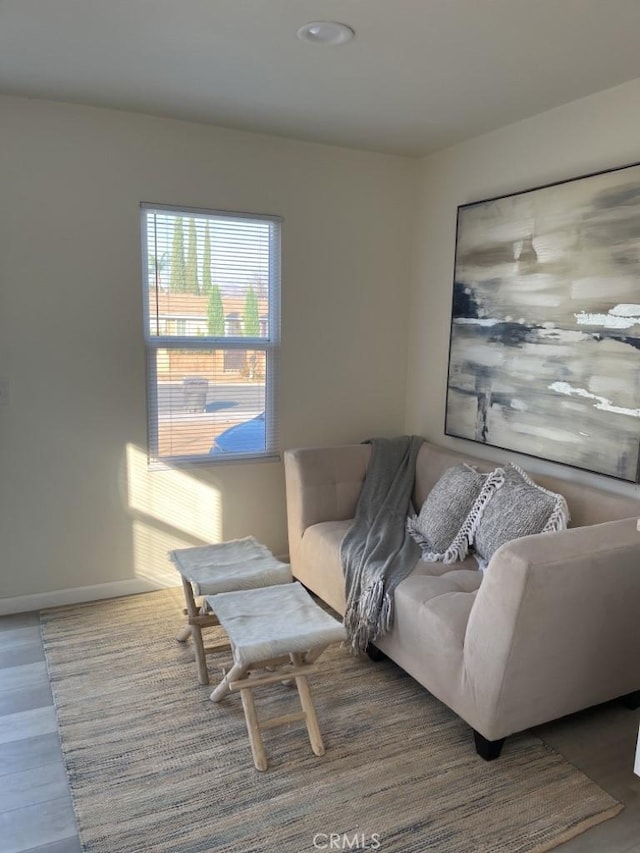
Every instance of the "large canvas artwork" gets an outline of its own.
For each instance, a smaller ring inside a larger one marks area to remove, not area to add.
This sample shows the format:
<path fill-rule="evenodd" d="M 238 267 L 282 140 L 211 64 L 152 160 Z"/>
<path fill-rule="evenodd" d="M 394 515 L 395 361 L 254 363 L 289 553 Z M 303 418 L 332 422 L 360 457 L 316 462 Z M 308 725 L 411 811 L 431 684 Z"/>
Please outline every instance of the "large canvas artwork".
<path fill-rule="evenodd" d="M 459 207 L 458 220 L 445 433 L 631 481 L 638 482 L 640 431 L 640 164 Z"/>

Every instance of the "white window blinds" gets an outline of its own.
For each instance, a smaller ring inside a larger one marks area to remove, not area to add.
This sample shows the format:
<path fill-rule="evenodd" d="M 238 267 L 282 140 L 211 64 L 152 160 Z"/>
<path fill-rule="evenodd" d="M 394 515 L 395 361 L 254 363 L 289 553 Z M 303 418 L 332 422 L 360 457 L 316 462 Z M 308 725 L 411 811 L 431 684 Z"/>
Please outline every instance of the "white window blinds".
<path fill-rule="evenodd" d="M 276 410 L 276 391 L 280 329 L 279 304 L 280 280 L 280 221 L 279 217 L 188 209 L 142 204 L 144 314 L 148 367 L 148 402 L 149 456 L 152 461 L 226 460 L 276 455 L 279 449 Z"/>

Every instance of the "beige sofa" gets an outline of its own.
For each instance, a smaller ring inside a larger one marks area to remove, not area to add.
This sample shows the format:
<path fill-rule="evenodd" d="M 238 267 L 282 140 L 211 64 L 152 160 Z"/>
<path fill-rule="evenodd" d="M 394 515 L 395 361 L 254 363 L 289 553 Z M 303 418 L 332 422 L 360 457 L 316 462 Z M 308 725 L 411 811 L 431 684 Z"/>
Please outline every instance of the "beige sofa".
<path fill-rule="evenodd" d="M 640 502 L 555 478 L 536 476 L 536 482 L 565 496 L 572 516 L 571 529 L 513 540 L 496 551 L 483 576 L 473 557 L 450 565 L 420 561 L 413 573 L 398 586 L 395 595 L 395 621 L 392 631 L 375 645 L 468 723 L 474 729 L 477 752 L 488 760 L 498 756 L 505 736 L 623 695 L 633 707 L 640 697 L 640 533 L 636 528 Z M 294 576 L 341 614 L 345 608 L 344 585 L 339 553 L 340 543 L 352 520 L 371 452 L 369 444 L 286 451 L 285 460 L 290 557 Z M 466 460 L 485 472 L 493 467 L 485 461 L 460 456 L 425 442 L 418 455 L 414 501 L 417 510 L 445 469 Z"/>

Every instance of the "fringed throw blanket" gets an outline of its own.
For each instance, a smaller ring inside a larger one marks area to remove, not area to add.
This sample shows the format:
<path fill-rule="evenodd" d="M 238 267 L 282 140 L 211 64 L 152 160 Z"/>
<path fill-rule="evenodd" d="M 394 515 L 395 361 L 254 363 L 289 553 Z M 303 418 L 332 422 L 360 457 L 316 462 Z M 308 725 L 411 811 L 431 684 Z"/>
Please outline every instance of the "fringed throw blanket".
<path fill-rule="evenodd" d="M 393 593 L 398 584 L 411 573 L 420 556 L 419 548 L 406 531 L 406 520 L 409 513 L 415 477 L 416 459 L 423 440 L 416 436 L 403 436 L 395 439 L 373 439 L 371 458 L 356 510 L 354 522 L 344 538 L 341 547 L 341 557 L 344 574 L 347 603 L 344 622 L 352 648 L 356 651 L 364 651 L 368 644 L 389 631 L 393 623 Z"/>

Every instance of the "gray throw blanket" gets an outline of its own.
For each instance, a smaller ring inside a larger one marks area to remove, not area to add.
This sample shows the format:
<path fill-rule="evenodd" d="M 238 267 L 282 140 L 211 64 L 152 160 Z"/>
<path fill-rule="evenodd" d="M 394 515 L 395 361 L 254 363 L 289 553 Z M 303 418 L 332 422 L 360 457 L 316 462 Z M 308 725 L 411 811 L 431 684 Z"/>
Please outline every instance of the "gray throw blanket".
<path fill-rule="evenodd" d="M 409 513 L 415 477 L 416 458 L 423 440 L 416 436 L 404 436 L 393 439 L 373 439 L 371 458 L 356 510 L 354 522 L 344 538 L 341 547 L 341 557 L 344 574 L 347 603 L 344 622 L 353 651 L 364 651 L 368 644 L 389 631 L 393 623 L 393 593 L 398 584 L 411 573 L 420 556 L 420 549 L 406 532 L 406 521 Z"/>

